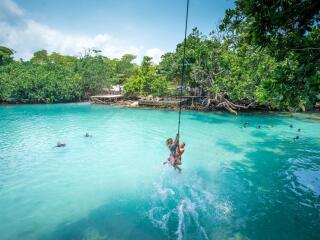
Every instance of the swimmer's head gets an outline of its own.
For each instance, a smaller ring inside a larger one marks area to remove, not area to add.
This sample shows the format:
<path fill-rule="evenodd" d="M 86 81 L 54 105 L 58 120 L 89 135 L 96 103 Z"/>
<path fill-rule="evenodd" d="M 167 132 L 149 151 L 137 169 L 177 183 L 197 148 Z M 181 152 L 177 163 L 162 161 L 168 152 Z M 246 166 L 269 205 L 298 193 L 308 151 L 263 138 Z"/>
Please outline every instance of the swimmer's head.
<path fill-rule="evenodd" d="M 172 138 L 168 138 L 166 141 L 166 145 L 169 146 L 173 144 L 173 139 Z"/>

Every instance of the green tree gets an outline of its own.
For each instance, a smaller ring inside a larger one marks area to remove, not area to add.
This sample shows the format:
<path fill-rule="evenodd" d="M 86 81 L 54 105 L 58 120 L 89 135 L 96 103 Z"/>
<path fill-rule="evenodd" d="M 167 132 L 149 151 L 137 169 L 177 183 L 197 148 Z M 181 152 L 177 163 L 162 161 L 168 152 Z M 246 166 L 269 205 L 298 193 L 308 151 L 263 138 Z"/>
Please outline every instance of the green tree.
<path fill-rule="evenodd" d="M 53 52 L 52 54 L 47 57 L 47 61 L 51 62 L 49 63 L 59 64 L 72 67 L 77 62 L 77 58 L 72 56 L 64 56 L 56 52 Z"/>
<path fill-rule="evenodd" d="M 32 59 L 31 57 L 31 62 L 39 64 L 44 64 L 49 62 L 49 59 L 48 54 L 46 50 L 42 50 L 38 51 L 34 53 Z"/>
<path fill-rule="evenodd" d="M 279 1 L 275 0 L 271 1 L 263 0 L 250 1 L 244 0 L 235 0 L 235 9 L 228 9 L 221 25 L 221 30 L 242 32 L 244 27 L 248 33 L 246 36 L 249 42 L 262 46 L 269 44 L 278 44 L 278 48 L 283 47 L 287 49 L 294 47 L 300 48 L 305 46 L 302 45 L 308 34 L 319 27 L 320 13 L 320 2 L 317 0 L 287 0 Z"/>
<path fill-rule="evenodd" d="M 264 82 L 264 86 L 271 94 L 259 94 L 266 96 L 264 101 L 272 101 L 272 105 L 278 108 L 288 110 L 309 109 L 315 106 L 320 89 L 320 79 L 319 75 L 320 69 L 320 11 L 320 2 L 315 0 L 308 0 L 304 1 L 300 0 L 270 1 L 263 0 L 253 1 L 237 0 L 235 3 L 235 9 L 230 9 L 226 11 L 225 17 L 220 27 L 220 29 L 226 32 L 226 36 L 225 40 L 236 50 L 244 44 L 248 44 L 258 51 L 261 49 L 267 54 L 274 57 L 279 65 L 275 74 L 272 84 Z M 275 98 L 279 103 L 275 104 Z"/>
<path fill-rule="evenodd" d="M 130 54 L 126 54 L 122 56 L 120 60 L 116 61 L 115 70 L 115 81 L 113 81 L 117 84 L 124 84 L 129 78 L 133 73 L 135 68 L 135 64 L 133 64 L 133 62 L 136 58 L 136 56 Z"/>
<path fill-rule="evenodd" d="M 83 92 L 85 92 L 87 96 L 104 87 L 109 87 L 112 83 L 112 66 L 107 64 L 110 63 L 106 57 L 100 56 L 86 56 L 78 60 L 76 66 L 76 72 L 81 76 L 80 84 Z"/>
<path fill-rule="evenodd" d="M 5 64 L 8 63 L 12 62 L 13 58 L 14 51 L 13 50 L 3 46 L 0 46 L 0 66 Z"/>
<path fill-rule="evenodd" d="M 87 50 L 83 57 L 79 58 L 71 56 L 65 56 L 55 52 L 49 55 L 46 50 L 36 51 L 30 61 L 14 61 L 12 57 L 13 51 L 4 47 L 0 47 L 0 54 L 1 61 L 0 68 L 0 102 L 25 103 L 46 103 L 76 101 L 85 99 L 90 95 L 94 93 L 102 88 L 107 87 L 114 83 L 114 79 L 120 71 L 123 81 L 130 77 L 135 66 L 132 62 L 135 56 L 130 55 L 126 55 L 119 59 L 112 60 L 100 55 L 100 50 L 91 49 Z"/>
<path fill-rule="evenodd" d="M 0 74 L 1 87 L 0 92 L 0 99 L 2 102 L 23 103 L 46 103 L 61 102 L 76 101 L 81 99 L 82 95 L 81 89 L 79 84 L 80 76 L 74 73 L 72 69 L 64 67 L 60 65 L 51 64 L 34 64 L 31 62 L 15 62 L 13 63 L 2 67 Z"/>
<path fill-rule="evenodd" d="M 166 94 L 168 90 L 168 84 L 165 78 L 157 74 L 156 67 L 152 63 L 152 57 L 145 56 L 142 61 L 141 66 L 135 70 L 135 72 L 129 79 L 125 86 L 125 90 L 126 94 L 131 95 L 139 95 L 148 96 L 146 95 L 162 96 Z"/>

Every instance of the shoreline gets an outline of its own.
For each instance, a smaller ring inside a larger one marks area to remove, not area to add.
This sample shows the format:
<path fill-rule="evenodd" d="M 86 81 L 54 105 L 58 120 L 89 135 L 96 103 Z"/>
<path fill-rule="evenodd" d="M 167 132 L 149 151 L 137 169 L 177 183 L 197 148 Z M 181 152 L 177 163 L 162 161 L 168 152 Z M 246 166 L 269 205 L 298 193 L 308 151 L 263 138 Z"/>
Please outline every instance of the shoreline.
<path fill-rule="evenodd" d="M 185 112 L 211 113 L 225 113 L 236 116 L 238 115 L 245 114 L 271 115 L 275 115 L 295 118 L 303 120 L 308 120 L 320 122 L 320 110 L 316 109 L 303 112 L 276 111 L 258 109 L 244 109 L 236 115 L 222 108 L 220 109 L 201 109 L 186 107 L 182 107 L 182 111 Z M 107 106 L 124 109 L 132 109 L 149 110 L 172 111 L 178 111 L 179 109 L 178 107 L 150 106 L 141 106 L 137 105 L 133 106 L 128 103 L 136 102 L 138 101 L 127 100 L 115 103 L 99 104 L 88 100 L 86 101 L 69 102 L 51 103 L 0 103 L 0 107 L 20 106 L 33 105 L 49 105 L 72 104 L 84 104 L 102 106 Z"/>
<path fill-rule="evenodd" d="M 48 103 L 0 103 L 0 107 L 3 106 L 13 106 L 36 105 L 48 105 L 71 104 L 83 104 L 85 103 L 95 105 L 103 105 L 116 107 L 127 108 L 147 109 L 154 110 L 167 110 L 178 111 L 180 107 L 164 106 L 141 106 L 137 104 L 132 104 L 139 102 L 132 100 L 123 100 L 118 102 L 114 102 L 106 104 L 95 103 L 95 102 L 88 100 L 83 101 L 66 102 Z M 248 109 L 243 109 L 239 110 L 238 114 L 245 113 L 275 113 L 282 114 L 280 113 L 287 114 L 301 114 L 305 113 L 314 114 L 320 114 L 320 109 L 316 109 L 308 110 L 304 112 L 300 111 L 295 112 L 275 110 L 271 110 L 259 108 L 252 108 Z M 204 107 L 197 106 L 197 107 L 186 106 L 182 106 L 182 111 L 192 111 L 208 113 L 211 112 L 226 112 L 231 113 L 224 108 L 214 109 L 208 109 Z"/>
<path fill-rule="evenodd" d="M 121 101 L 104 104 L 92 102 L 93 101 L 85 101 L 91 104 L 98 105 L 103 105 L 124 108 L 135 108 L 140 109 L 161 110 L 167 110 L 178 111 L 180 107 L 166 106 L 147 106 L 143 105 L 143 106 L 136 104 L 131 104 L 139 101 L 133 100 L 121 100 Z M 238 115 L 242 113 L 254 113 L 287 114 L 304 114 L 302 113 L 311 114 L 320 114 L 320 109 L 316 109 L 308 110 L 304 112 L 300 111 L 295 112 L 285 111 L 275 110 L 271 110 L 260 108 L 250 108 L 248 109 L 242 109 L 238 111 Z M 187 106 L 182 106 L 182 111 L 191 111 L 208 113 L 213 112 L 223 112 L 233 114 L 225 109 L 226 108 L 217 108 L 213 109 L 213 108 L 209 109 L 204 107 L 199 106 L 195 107 Z M 320 115 L 319 117 L 318 121 L 319 119 L 320 121 Z"/>
<path fill-rule="evenodd" d="M 301 112 L 276 111 L 256 109 L 245 109 L 241 111 L 239 111 L 237 115 L 234 114 L 222 108 L 221 109 L 209 110 L 203 110 L 187 108 L 182 108 L 182 111 L 187 112 L 211 113 L 227 113 L 231 115 L 235 115 L 235 116 L 243 114 L 276 114 L 280 116 L 284 116 L 289 117 L 304 119 L 316 121 L 320 121 L 320 111 L 316 110 Z M 155 110 L 172 111 L 176 111 L 180 110 L 178 108 L 160 107 L 156 107 L 138 106 L 134 107 L 130 106 L 125 106 L 127 105 L 117 103 L 109 104 L 100 104 L 92 103 L 92 102 L 89 104 L 103 105 L 121 108 L 133 108 L 147 110 Z"/>

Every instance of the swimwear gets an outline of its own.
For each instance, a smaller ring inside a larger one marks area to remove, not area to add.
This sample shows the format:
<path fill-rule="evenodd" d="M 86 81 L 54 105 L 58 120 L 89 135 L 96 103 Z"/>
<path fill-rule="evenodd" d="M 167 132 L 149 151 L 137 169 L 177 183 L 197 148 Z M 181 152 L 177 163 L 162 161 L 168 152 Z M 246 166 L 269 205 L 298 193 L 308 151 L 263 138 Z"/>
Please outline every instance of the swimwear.
<path fill-rule="evenodd" d="M 174 144 L 174 146 L 173 144 L 170 148 L 169 146 L 169 149 L 172 155 L 173 154 L 174 155 L 177 147 L 178 146 Z"/>

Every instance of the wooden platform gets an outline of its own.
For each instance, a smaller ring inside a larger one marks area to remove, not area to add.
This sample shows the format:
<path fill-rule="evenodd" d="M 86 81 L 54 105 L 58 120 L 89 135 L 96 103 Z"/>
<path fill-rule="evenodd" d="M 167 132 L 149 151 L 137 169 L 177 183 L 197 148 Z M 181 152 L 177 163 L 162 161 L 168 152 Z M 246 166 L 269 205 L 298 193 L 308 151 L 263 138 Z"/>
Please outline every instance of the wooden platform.
<path fill-rule="evenodd" d="M 172 98 L 171 97 L 165 98 L 154 98 L 148 99 L 144 98 L 139 100 L 138 103 L 139 106 L 154 107 L 173 107 L 173 108 L 177 107 L 181 104 L 191 103 L 193 105 L 194 100 L 199 98 L 200 97 L 188 96 L 183 96 L 182 99 Z M 104 95 L 99 95 L 91 96 L 90 98 L 91 102 L 98 104 L 110 104 L 115 103 L 118 101 L 126 100 L 125 99 L 124 95 L 120 94 L 106 94 Z"/>
<path fill-rule="evenodd" d="M 91 95 L 90 100 L 95 103 L 106 104 L 118 101 L 118 100 L 122 100 L 123 99 L 123 95 L 94 95 L 96 96 L 92 96 Z"/>
<path fill-rule="evenodd" d="M 160 101 L 152 100 L 139 100 L 139 105 L 142 106 L 160 106 L 167 107 L 175 107 L 179 106 L 180 102 L 182 103 L 186 101 L 184 100 L 158 100 Z"/>

